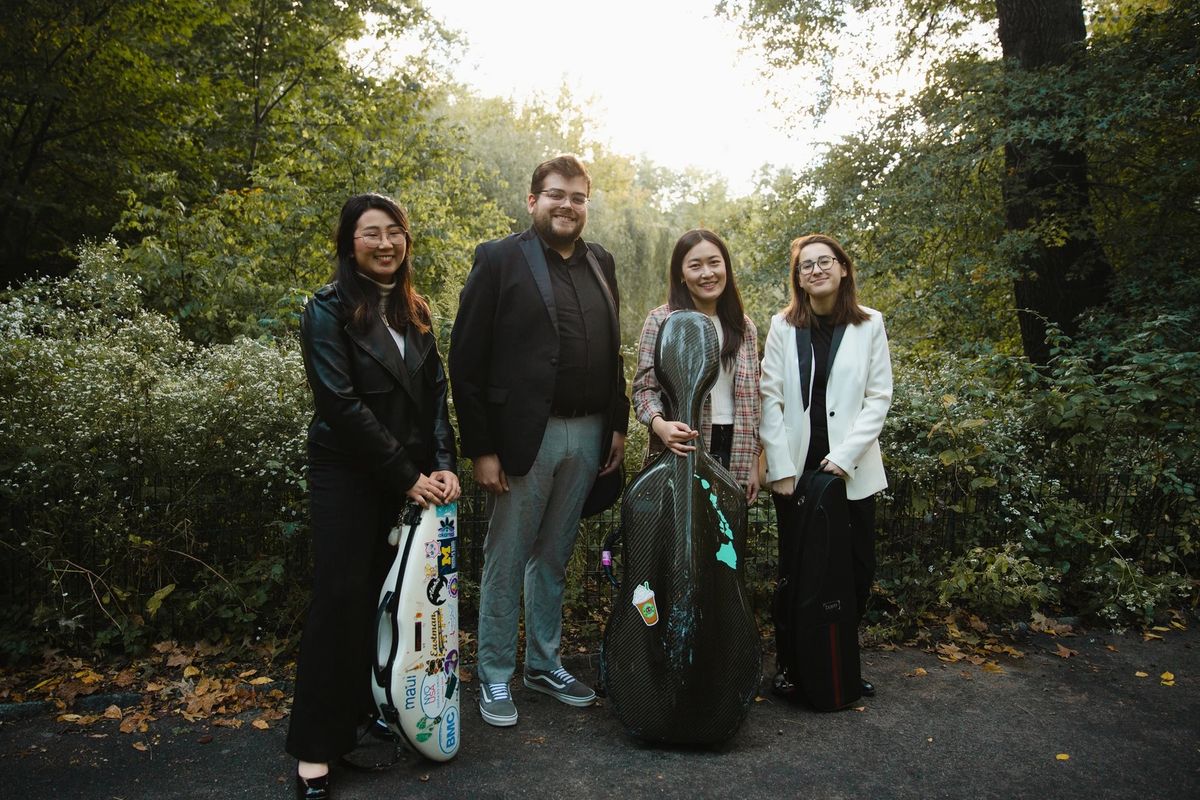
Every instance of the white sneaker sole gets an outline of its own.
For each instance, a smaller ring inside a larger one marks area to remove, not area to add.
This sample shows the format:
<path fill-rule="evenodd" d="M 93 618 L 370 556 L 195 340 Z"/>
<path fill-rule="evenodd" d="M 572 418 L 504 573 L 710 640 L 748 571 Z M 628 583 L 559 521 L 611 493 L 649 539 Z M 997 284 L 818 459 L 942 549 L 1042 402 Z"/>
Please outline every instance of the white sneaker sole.
<path fill-rule="evenodd" d="M 493 726 L 498 727 L 503 727 L 516 726 L 519 716 L 515 713 L 510 716 L 503 716 L 494 714 L 484 709 L 482 702 L 479 706 L 481 715 L 484 721 Z"/>
<path fill-rule="evenodd" d="M 523 677 L 524 686 L 528 689 L 542 693 L 554 698 L 565 704 L 575 707 L 587 707 L 593 705 L 597 699 L 594 691 L 589 698 L 578 698 L 563 694 L 538 682 L 531 682 L 528 677 Z"/>

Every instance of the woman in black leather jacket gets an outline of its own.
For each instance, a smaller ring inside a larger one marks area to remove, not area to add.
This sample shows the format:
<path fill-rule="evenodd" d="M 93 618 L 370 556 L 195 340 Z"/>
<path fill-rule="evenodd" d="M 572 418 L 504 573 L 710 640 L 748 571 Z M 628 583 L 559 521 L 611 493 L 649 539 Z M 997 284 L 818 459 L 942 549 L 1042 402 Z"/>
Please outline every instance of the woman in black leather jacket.
<path fill-rule="evenodd" d="M 314 555 L 312 599 L 302 640 L 286 750 L 299 760 L 295 795 L 302 798 L 329 798 L 328 765 L 355 747 L 357 726 L 374 711 L 368 676 L 374 653 L 374 613 L 380 588 L 393 556 L 386 539 L 407 497 L 422 505 L 450 503 L 460 495 L 454 438 L 447 407 L 447 380 L 432 331 L 429 306 L 412 288 L 411 236 L 406 214 L 392 199 L 373 193 L 353 196 L 343 206 L 336 235 L 336 265 L 332 283 L 318 290 L 306 307 L 301 326 L 304 362 L 316 412 L 308 430 L 308 474 Z"/>

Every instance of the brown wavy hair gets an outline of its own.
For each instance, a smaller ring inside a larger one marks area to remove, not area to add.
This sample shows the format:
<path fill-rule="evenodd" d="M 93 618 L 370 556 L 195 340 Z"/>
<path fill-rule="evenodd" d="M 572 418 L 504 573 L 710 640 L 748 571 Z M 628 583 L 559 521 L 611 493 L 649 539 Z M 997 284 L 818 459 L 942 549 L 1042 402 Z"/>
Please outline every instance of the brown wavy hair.
<path fill-rule="evenodd" d="M 833 326 L 848 324 L 855 325 L 867 321 L 869 316 L 858 303 L 855 278 L 856 272 L 852 260 L 838 241 L 826 234 L 809 234 L 795 238 L 790 245 L 789 278 L 791 289 L 791 301 L 783 311 L 786 322 L 798 328 L 806 328 L 818 323 L 808 295 L 800 285 L 799 263 L 801 250 L 807 245 L 821 243 L 830 247 L 846 271 L 840 282 L 832 316 Z"/>

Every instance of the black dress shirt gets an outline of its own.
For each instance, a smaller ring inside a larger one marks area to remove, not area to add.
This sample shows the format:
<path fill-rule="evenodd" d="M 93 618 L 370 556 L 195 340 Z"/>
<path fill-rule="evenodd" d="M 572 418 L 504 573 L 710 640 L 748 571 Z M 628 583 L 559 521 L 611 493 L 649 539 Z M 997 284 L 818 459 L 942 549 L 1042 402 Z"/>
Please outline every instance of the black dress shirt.
<path fill-rule="evenodd" d="M 814 315 L 814 323 L 810 327 L 813 356 L 813 379 L 811 396 L 810 427 L 811 432 L 809 449 L 806 455 L 805 470 L 818 469 L 822 459 L 829 453 L 828 427 L 826 398 L 827 378 L 829 371 L 829 358 L 834 330 L 833 315 Z"/>
<path fill-rule="evenodd" d="M 611 364 L 614 347 L 608 307 L 602 290 L 586 259 L 586 245 L 578 239 L 570 259 L 564 260 L 558 252 L 543 243 L 556 305 L 559 352 L 551 414 L 556 416 L 575 417 L 603 411 L 608 407 L 611 391 Z"/>

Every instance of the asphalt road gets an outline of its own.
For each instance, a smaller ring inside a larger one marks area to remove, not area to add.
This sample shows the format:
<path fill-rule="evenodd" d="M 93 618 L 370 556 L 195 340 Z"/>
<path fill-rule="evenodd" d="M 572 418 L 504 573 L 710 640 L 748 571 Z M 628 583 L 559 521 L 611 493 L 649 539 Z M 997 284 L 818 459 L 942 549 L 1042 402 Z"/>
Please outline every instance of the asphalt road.
<path fill-rule="evenodd" d="M 1004 673 L 990 673 L 966 663 L 945 664 L 934 655 L 912 648 L 864 653 L 864 674 L 878 685 L 878 695 L 854 709 L 826 715 L 792 707 L 767 695 L 757 702 L 737 737 L 721 749 L 655 748 L 631 740 L 606 706 L 575 710 L 517 686 L 514 693 L 521 717 L 517 727 L 495 730 L 482 722 L 475 708 L 475 684 L 465 686 L 461 751 L 451 763 L 438 765 L 407 755 L 384 773 L 336 773 L 336 795 L 342 800 L 389 798 L 739 798 L 1136 798 L 1140 800 L 1200 799 L 1200 636 L 1194 623 L 1189 631 L 1167 633 L 1162 641 L 1143 641 L 1139 635 L 1091 634 L 1059 640 L 1037 633 L 1018 645 L 1027 657 L 1003 661 Z M 283 751 L 286 719 L 263 731 L 246 725 L 237 730 L 164 717 L 138 738 L 120 733 L 112 720 L 79 729 L 42 712 L 26 718 L 11 713 L 0 721 L 0 798 L 46 799 L 290 798 L 293 763 Z M 356 757 L 366 760 L 389 758 L 391 746 L 378 742 Z M 594 676 L 594 661 L 569 663 L 584 679 Z M 1078 654 L 1065 659 L 1054 653 L 1059 641 Z M 1174 674 L 1174 686 L 1162 685 L 1162 672 Z M 148 745 L 144 752 L 131 746 L 135 739 Z"/>

